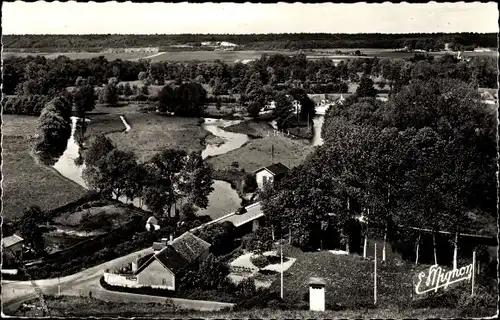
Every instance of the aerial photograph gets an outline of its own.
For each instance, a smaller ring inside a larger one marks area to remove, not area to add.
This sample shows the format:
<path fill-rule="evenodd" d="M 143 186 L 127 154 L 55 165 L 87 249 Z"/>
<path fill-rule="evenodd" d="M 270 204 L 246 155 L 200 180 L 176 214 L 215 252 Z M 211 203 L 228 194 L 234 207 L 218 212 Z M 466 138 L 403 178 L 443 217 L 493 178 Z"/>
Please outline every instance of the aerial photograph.
<path fill-rule="evenodd" d="M 302 319 L 401 318 L 498 318 L 498 247 L 499 11 L 496 2 L 468 3 L 252 3 L 14 2 L 2 3 L 1 210 L 1 317 Z"/>

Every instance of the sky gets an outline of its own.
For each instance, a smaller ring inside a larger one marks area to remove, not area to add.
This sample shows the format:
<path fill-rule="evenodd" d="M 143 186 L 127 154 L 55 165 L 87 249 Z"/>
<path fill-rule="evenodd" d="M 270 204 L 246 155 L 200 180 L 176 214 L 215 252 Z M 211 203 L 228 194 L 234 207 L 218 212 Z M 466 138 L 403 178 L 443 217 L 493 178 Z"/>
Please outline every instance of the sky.
<path fill-rule="evenodd" d="M 196 3 L 110 3 L 42 2 L 28 3 L 17 1 L 2 4 L 2 24 L 3 34 L 145 34 L 222 33 L 240 34 L 257 33 L 367 33 L 494 32 L 498 32 L 498 9 L 495 2 L 481 3 L 460 3 L 394 4 L 387 2 L 380 4 L 300 4 L 276 3 L 272 4 Z"/>

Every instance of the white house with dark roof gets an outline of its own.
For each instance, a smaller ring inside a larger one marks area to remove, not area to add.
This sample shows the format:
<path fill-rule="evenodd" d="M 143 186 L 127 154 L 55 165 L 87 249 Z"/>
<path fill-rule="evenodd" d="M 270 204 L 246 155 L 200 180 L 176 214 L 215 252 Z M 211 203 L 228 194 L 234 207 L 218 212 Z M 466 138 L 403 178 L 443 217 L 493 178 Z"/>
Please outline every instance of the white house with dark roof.
<path fill-rule="evenodd" d="M 281 163 L 276 163 L 269 166 L 264 167 L 254 171 L 255 178 L 259 189 L 262 189 L 266 182 L 272 183 L 276 180 L 280 178 L 290 169 Z"/>
<path fill-rule="evenodd" d="M 116 285 L 128 287 L 148 287 L 175 290 L 176 286 L 176 275 L 186 268 L 196 263 L 200 263 L 207 258 L 211 244 L 205 241 L 188 231 L 183 234 L 172 241 L 170 241 L 159 250 L 149 256 L 140 258 L 136 262 L 132 263 L 130 272 L 121 274 L 105 273 L 104 278 L 106 282 L 112 285 Z"/>

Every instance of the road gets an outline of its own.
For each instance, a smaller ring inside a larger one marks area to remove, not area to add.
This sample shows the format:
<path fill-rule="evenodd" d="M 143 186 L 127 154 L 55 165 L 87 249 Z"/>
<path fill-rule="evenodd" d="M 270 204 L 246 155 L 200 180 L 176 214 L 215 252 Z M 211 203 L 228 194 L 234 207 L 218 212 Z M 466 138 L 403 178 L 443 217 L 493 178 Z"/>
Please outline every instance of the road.
<path fill-rule="evenodd" d="M 235 304 L 212 301 L 192 300 L 177 298 L 170 298 L 118 292 L 109 291 L 101 287 L 99 281 L 105 269 L 111 269 L 133 261 L 138 257 L 153 253 L 152 247 L 144 249 L 85 270 L 69 276 L 51 279 L 36 280 L 35 282 L 44 294 L 51 295 L 55 295 L 58 293 L 60 284 L 61 295 L 76 296 L 89 296 L 89 292 L 92 292 L 92 297 L 107 301 L 125 302 L 130 301 L 148 303 L 148 302 L 163 303 L 169 298 L 175 305 L 181 308 L 205 311 L 214 311 L 226 308 L 232 308 Z M 22 303 L 33 299 L 37 297 L 34 287 L 30 281 L 2 281 L 2 299 L 3 309 L 8 312 L 16 310 Z"/>
<path fill-rule="evenodd" d="M 66 291 L 71 291 L 78 290 L 88 295 L 89 287 L 93 287 L 96 283 L 100 289 L 99 280 L 105 269 L 116 267 L 126 264 L 135 260 L 136 258 L 153 252 L 152 248 L 150 247 L 116 259 L 82 271 L 75 274 L 59 278 L 36 280 L 34 281 L 44 294 L 57 294 L 59 283 L 61 287 L 61 293 L 65 294 Z M 3 309 L 10 310 L 17 308 L 22 303 L 37 297 L 37 295 L 31 281 L 2 281 L 2 299 Z"/>

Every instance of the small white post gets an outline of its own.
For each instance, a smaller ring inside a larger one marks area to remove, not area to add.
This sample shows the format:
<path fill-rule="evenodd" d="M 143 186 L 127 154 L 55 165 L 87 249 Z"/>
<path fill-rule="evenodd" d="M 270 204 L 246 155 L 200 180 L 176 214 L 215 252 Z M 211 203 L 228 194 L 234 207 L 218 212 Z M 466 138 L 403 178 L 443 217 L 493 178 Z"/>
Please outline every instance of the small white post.
<path fill-rule="evenodd" d="M 472 285 L 472 290 L 471 294 L 473 297 L 474 293 L 475 278 L 475 274 L 476 256 L 476 252 L 474 249 L 473 254 L 472 272 Z"/>
<path fill-rule="evenodd" d="M 377 245 L 375 242 L 374 253 L 374 303 L 376 306 L 377 300 Z"/>

